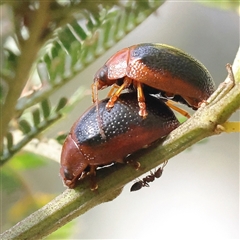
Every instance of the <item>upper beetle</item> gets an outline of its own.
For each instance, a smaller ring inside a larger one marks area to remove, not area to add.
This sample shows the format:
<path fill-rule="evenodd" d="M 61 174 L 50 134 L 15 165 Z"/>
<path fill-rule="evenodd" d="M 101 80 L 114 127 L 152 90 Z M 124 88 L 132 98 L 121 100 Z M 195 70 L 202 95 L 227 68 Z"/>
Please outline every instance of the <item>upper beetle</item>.
<path fill-rule="evenodd" d="M 62 149 L 61 160 L 61 166 L 60 173 L 65 184 L 70 188 L 74 188 L 79 178 L 85 173 L 91 172 L 95 176 L 95 169 L 99 166 L 107 165 L 114 162 L 123 162 L 123 158 L 132 153 L 150 144 L 156 140 L 165 136 L 179 126 L 179 122 L 169 107 L 164 104 L 163 101 L 152 96 L 146 95 L 147 108 L 148 114 L 148 118 L 142 118 L 138 113 L 138 105 L 135 92 L 122 94 L 109 112 L 106 108 L 108 98 L 98 103 L 99 113 L 101 117 L 101 126 L 106 138 L 102 137 L 100 129 L 97 123 L 97 118 L 96 105 L 92 105 L 73 125 L 70 132 L 65 141 Z"/>
<path fill-rule="evenodd" d="M 98 100 L 97 91 L 105 88 L 114 84 L 119 86 L 116 92 L 109 95 L 111 97 L 107 105 L 107 108 L 111 108 L 121 93 L 126 88 L 133 87 L 137 89 L 139 105 L 140 109 L 139 113 L 142 117 L 147 115 L 144 94 L 144 88 L 146 88 L 149 93 L 156 93 L 160 92 L 164 97 L 187 104 L 194 109 L 198 108 L 200 103 L 205 100 L 214 92 L 215 86 L 212 77 L 204 65 L 189 55 L 174 47 L 163 44 L 158 44 L 147 43 L 135 45 L 121 50 L 115 54 L 99 69 L 94 78 L 94 83 L 92 84 L 93 100 L 94 102 Z"/>

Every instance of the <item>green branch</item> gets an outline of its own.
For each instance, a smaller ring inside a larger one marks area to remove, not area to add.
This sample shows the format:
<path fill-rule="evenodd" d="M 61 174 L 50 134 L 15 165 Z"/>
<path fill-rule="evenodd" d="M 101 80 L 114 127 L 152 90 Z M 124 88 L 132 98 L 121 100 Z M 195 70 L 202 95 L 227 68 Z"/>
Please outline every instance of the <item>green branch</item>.
<path fill-rule="evenodd" d="M 112 200 L 120 194 L 124 185 L 179 153 L 190 146 L 204 138 L 212 135 L 219 134 L 222 129 L 221 124 L 225 123 L 232 113 L 239 109 L 240 105 L 240 50 L 233 65 L 233 69 L 235 76 L 236 83 L 234 87 L 229 76 L 219 88 L 214 97 L 210 97 L 209 103 L 202 107 L 187 121 L 178 128 L 173 131 L 161 144 L 156 145 L 130 156 L 131 159 L 141 162 L 141 170 L 137 171 L 129 165 L 121 164 L 117 164 L 111 167 L 102 169 L 97 171 L 97 175 L 99 187 L 97 191 L 91 191 L 88 177 L 82 180 L 79 186 L 75 189 L 68 189 L 49 203 L 7 231 L 0 235 L 2 240 L 7 239 L 39 239 L 49 234 L 73 219 L 95 206 L 104 202 Z"/>

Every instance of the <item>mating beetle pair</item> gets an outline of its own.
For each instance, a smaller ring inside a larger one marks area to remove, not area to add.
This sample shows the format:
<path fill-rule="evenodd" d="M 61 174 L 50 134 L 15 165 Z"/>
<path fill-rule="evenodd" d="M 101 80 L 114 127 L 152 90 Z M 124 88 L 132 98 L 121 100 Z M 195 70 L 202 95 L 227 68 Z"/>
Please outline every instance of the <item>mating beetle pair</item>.
<path fill-rule="evenodd" d="M 148 115 L 145 119 L 138 114 L 138 104 L 136 98 L 136 92 L 121 94 L 115 104 L 111 111 L 106 110 L 108 99 L 98 102 L 99 113 L 97 113 L 95 104 L 91 107 L 74 123 L 68 136 L 64 143 L 61 158 L 61 168 L 60 172 L 65 184 L 70 188 L 74 188 L 77 181 L 87 170 L 94 179 L 95 169 L 99 166 L 108 165 L 114 162 L 119 162 L 123 163 L 123 158 L 132 153 L 152 143 L 156 140 L 169 134 L 174 129 L 180 125 L 170 108 L 161 100 L 149 95 L 146 96 L 146 100 Z M 97 122 L 98 114 L 101 116 L 101 127 L 106 137 L 103 138 Z M 93 179 L 91 188 L 93 189 L 97 187 Z"/>
<path fill-rule="evenodd" d="M 94 105 L 88 110 L 74 124 L 63 146 L 61 158 L 61 167 L 60 172 L 64 182 L 69 188 L 74 188 L 79 178 L 86 173 L 95 174 L 96 167 L 116 162 L 122 162 L 123 157 L 136 151 L 160 138 L 164 137 L 174 129 L 180 125 L 172 111 L 167 107 L 163 101 L 152 96 L 149 94 L 159 94 L 164 98 L 183 103 L 195 109 L 213 93 L 215 87 L 211 75 L 202 64 L 187 54 L 176 48 L 161 44 L 139 44 L 122 50 L 113 55 L 96 74 L 92 85 Z M 98 91 L 114 84 L 118 86 L 115 92 L 111 91 L 108 99 L 98 102 Z M 121 94 L 124 89 L 130 89 L 133 93 Z"/>

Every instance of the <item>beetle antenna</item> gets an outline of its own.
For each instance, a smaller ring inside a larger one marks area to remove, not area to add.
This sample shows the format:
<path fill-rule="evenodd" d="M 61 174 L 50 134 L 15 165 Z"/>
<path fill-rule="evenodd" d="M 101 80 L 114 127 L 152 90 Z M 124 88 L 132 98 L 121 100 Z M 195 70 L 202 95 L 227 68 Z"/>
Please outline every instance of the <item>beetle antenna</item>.
<path fill-rule="evenodd" d="M 98 81 L 95 81 L 92 85 L 92 97 L 94 104 L 95 102 L 96 108 L 97 120 L 100 133 L 103 139 L 106 139 L 106 136 L 103 130 L 102 118 L 101 118 L 99 110 L 99 106 L 98 93 Z"/>

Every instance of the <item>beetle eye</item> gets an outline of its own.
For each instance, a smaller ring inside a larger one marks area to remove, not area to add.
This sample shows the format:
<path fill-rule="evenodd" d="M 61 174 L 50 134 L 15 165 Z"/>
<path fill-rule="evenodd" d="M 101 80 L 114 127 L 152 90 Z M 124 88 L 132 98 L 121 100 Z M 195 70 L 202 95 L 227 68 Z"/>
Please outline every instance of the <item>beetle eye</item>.
<path fill-rule="evenodd" d="M 102 81 L 106 81 L 107 80 L 108 72 L 108 68 L 109 67 L 105 66 L 101 68 L 98 74 L 98 79 L 100 79 Z"/>
<path fill-rule="evenodd" d="M 67 168 L 64 168 L 64 175 L 67 180 L 72 180 L 74 177 L 69 171 Z"/>
<path fill-rule="evenodd" d="M 100 71 L 99 75 L 99 79 L 104 80 L 105 73 L 103 69 L 102 71 Z"/>

